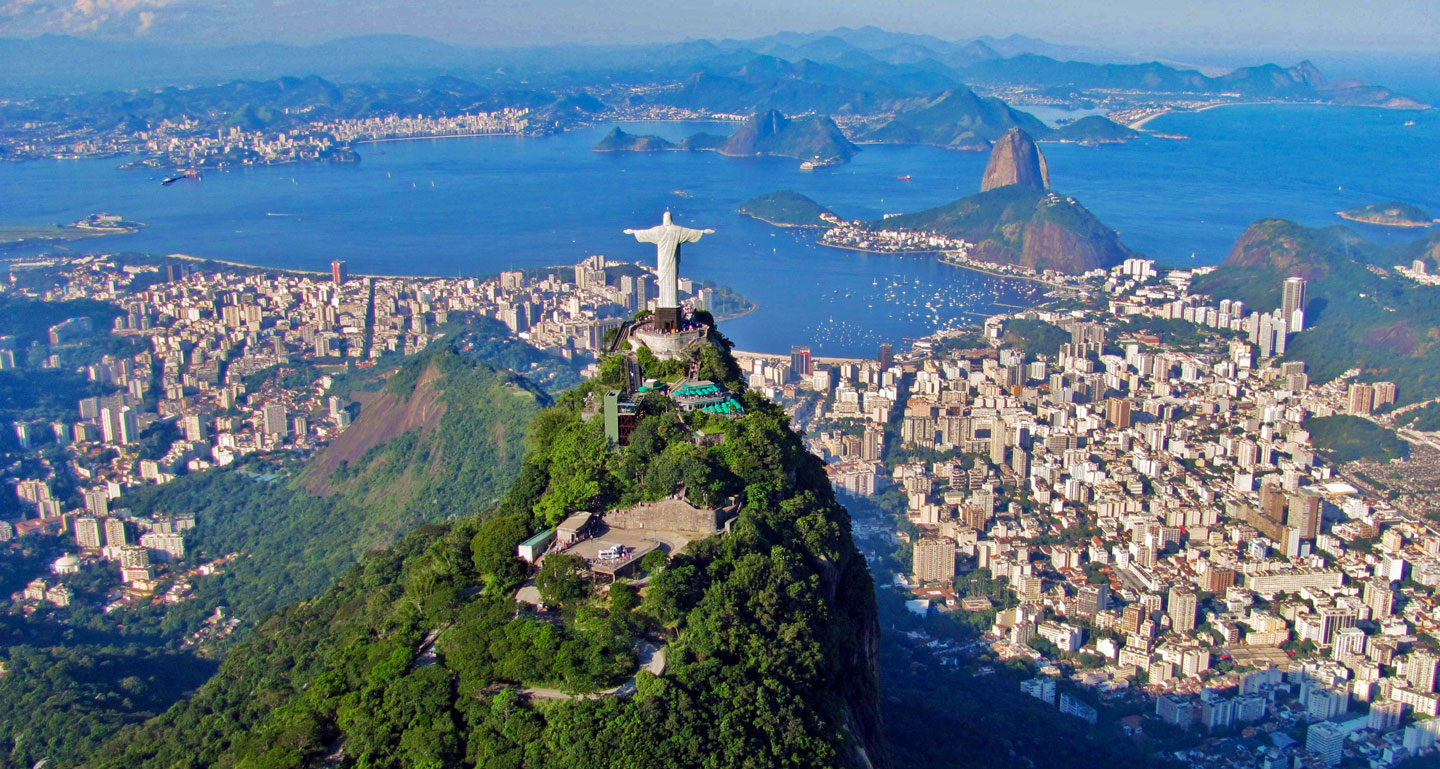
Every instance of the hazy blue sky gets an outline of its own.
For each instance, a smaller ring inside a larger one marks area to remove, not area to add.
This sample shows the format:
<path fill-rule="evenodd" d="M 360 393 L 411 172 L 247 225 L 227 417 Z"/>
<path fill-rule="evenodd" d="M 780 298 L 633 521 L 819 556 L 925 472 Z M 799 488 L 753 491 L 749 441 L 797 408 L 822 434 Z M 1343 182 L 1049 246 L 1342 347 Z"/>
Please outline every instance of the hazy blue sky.
<path fill-rule="evenodd" d="M 632 42 L 705 37 L 752 37 L 783 30 L 811 30 L 872 24 L 896 31 L 926 32 L 949 38 L 1021 33 L 1054 41 L 1138 53 L 1217 48 L 1297 50 L 1435 51 L 1440 44 L 1439 0 L 1293 0 L 1284 3 L 1267 0 L 936 0 L 915 2 L 902 0 L 711 0 L 703 3 L 690 0 L 0 0 L 0 36 L 26 36 L 50 32 L 181 42 L 235 42 L 265 40 L 304 43 L 357 34 L 402 33 L 434 37 L 453 43 L 492 45 L 581 42 Z"/>

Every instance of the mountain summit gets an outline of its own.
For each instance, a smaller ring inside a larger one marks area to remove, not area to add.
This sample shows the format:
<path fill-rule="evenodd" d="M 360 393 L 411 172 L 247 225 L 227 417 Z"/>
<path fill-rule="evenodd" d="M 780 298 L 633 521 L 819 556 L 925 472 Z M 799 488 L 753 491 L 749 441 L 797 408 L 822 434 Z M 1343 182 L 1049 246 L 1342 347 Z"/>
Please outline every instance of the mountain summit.
<path fill-rule="evenodd" d="M 848 160 L 860 149 L 849 141 L 829 117 L 814 115 L 788 118 L 779 111 L 773 109 L 753 115 L 719 149 L 721 154 L 732 156 L 773 155 L 827 163 L 842 163 Z"/>
<path fill-rule="evenodd" d="M 1030 135 L 1020 128 L 1012 128 L 993 146 L 982 181 L 981 191 L 986 192 L 1003 186 L 1016 185 L 1042 191 L 1049 188 L 1048 169 L 1043 155 Z"/>

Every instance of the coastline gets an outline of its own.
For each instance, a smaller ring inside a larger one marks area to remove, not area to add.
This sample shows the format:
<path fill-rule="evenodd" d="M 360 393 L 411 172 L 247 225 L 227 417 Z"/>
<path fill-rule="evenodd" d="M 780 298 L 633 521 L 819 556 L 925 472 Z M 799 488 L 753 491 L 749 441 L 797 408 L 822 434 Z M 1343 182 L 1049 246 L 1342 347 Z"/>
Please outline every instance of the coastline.
<path fill-rule="evenodd" d="M 751 307 L 742 312 L 717 316 L 715 318 L 716 323 L 721 323 L 739 319 L 747 316 L 757 311 L 759 307 L 758 303 L 750 302 Z"/>
<path fill-rule="evenodd" d="M 1440 219 L 1436 219 L 1429 222 L 1410 221 L 1402 222 L 1392 222 L 1378 221 L 1348 214 L 1344 211 L 1338 211 L 1336 215 L 1348 221 L 1375 226 L 1408 229 L 1425 229 L 1440 223 Z"/>
<path fill-rule="evenodd" d="M 1173 107 L 1166 107 L 1152 115 L 1147 115 L 1139 120 L 1128 124 L 1131 131 L 1143 131 L 1147 122 L 1170 115 L 1187 114 L 1199 114 L 1223 107 L 1276 107 L 1276 105 L 1300 105 L 1300 107 L 1347 107 L 1343 104 L 1331 104 L 1321 101 L 1280 101 L 1274 98 L 1273 101 L 1229 101 L 1218 104 L 1209 104 L 1192 109 L 1184 109 Z"/>
<path fill-rule="evenodd" d="M 353 140 L 349 143 L 353 145 L 409 141 L 457 138 L 500 137 L 525 137 L 533 135 L 522 132 L 486 132 L 482 133 L 450 134 L 424 135 Z"/>
<path fill-rule="evenodd" d="M 776 222 L 742 210 L 735 212 L 737 213 L 775 227 L 785 229 L 816 229 L 825 227 L 825 224 L 800 224 Z"/>
<path fill-rule="evenodd" d="M 976 265 L 972 263 L 962 263 L 943 258 L 943 255 L 954 252 L 942 250 L 892 251 L 881 251 L 851 246 L 831 244 L 820 242 L 821 246 L 830 248 L 882 255 L 903 257 L 913 255 L 918 256 L 927 255 L 936 257 L 935 261 L 941 264 L 984 274 L 996 278 L 1034 282 L 1054 288 L 1065 288 L 1064 284 L 1055 282 L 1036 276 L 1027 276 L 1001 272 Z"/>
<path fill-rule="evenodd" d="M 1431 107 L 1390 106 L 1379 104 L 1345 104 L 1323 101 L 1261 100 L 1259 101 L 1243 101 L 1209 104 L 1195 108 L 1164 107 L 1155 113 L 1126 124 L 1132 130 L 1147 130 L 1142 127 L 1153 120 L 1169 114 L 1199 113 L 1223 107 L 1240 106 L 1297 106 L 1397 110 L 1423 110 Z"/>

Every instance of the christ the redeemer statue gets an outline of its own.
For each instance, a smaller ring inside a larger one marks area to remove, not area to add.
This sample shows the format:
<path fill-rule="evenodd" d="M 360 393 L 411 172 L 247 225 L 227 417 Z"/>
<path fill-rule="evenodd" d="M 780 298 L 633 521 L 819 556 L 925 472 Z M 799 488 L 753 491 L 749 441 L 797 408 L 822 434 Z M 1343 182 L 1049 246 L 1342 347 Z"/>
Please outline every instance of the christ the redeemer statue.
<path fill-rule="evenodd" d="M 626 229 L 624 233 L 633 235 L 639 242 L 657 244 L 657 266 L 658 300 L 656 317 L 662 331 L 676 331 L 679 325 L 678 268 L 682 244 L 697 242 L 704 234 L 714 234 L 714 229 L 694 229 L 678 226 L 673 223 L 671 214 L 667 209 L 664 213 L 661 225 L 644 230 Z"/>

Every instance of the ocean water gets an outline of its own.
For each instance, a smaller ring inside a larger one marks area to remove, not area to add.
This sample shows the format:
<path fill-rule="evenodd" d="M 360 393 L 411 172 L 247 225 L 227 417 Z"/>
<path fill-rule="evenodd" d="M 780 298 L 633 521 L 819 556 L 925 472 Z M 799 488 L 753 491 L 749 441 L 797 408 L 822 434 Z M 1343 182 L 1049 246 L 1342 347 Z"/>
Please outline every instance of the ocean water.
<path fill-rule="evenodd" d="M 986 156 L 931 148 L 868 146 L 847 166 L 802 173 L 793 159 L 729 159 L 712 153 L 601 154 L 588 150 L 609 125 L 543 138 L 494 137 L 393 142 L 362 146 L 363 162 L 352 166 L 276 166 L 207 173 L 203 180 L 160 187 L 161 173 L 118 170 L 118 160 L 46 161 L 0 164 L 0 226 L 66 223 L 100 210 L 147 223 L 140 233 L 87 242 L 78 248 L 178 253 L 270 266 L 324 270 L 333 258 L 347 259 L 352 273 L 484 276 L 515 267 L 573 263 L 592 253 L 629 261 L 654 257 L 621 230 L 651 226 L 668 207 L 680 223 L 718 231 L 685 250 L 681 275 L 727 284 L 759 304 L 757 312 L 725 323 L 724 330 L 744 349 L 784 352 L 793 344 L 809 344 L 821 355 L 873 355 L 880 342 L 894 342 L 1028 303 L 1039 294 L 1035 284 L 1000 280 L 919 257 L 874 255 L 819 247 L 812 231 L 780 230 L 736 214 L 741 201 L 777 189 L 795 189 L 854 219 L 922 209 L 977 191 Z M 1398 198 L 1440 214 L 1440 191 L 1432 183 L 1440 164 L 1440 114 L 1356 109 L 1263 106 L 1235 107 L 1159 118 L 1148 127 L 1188 139 L 1147 138 L 1122 146 L 1044 145 L 1055 189 L 1076 196 L 1135 249 L 1171 264 L 1217 264 L 1248 223 L 1263 216 L 1285 216 L 1314 226 L 1341 223 L 1333 212 L 1362 203 Z M 631 133 L 656 133 L 675 139 L 715 125 L 658 123 L 625 126 Z M 1355 225 L 1367 236 L 1387 243 L 1417 235 Z"/>

